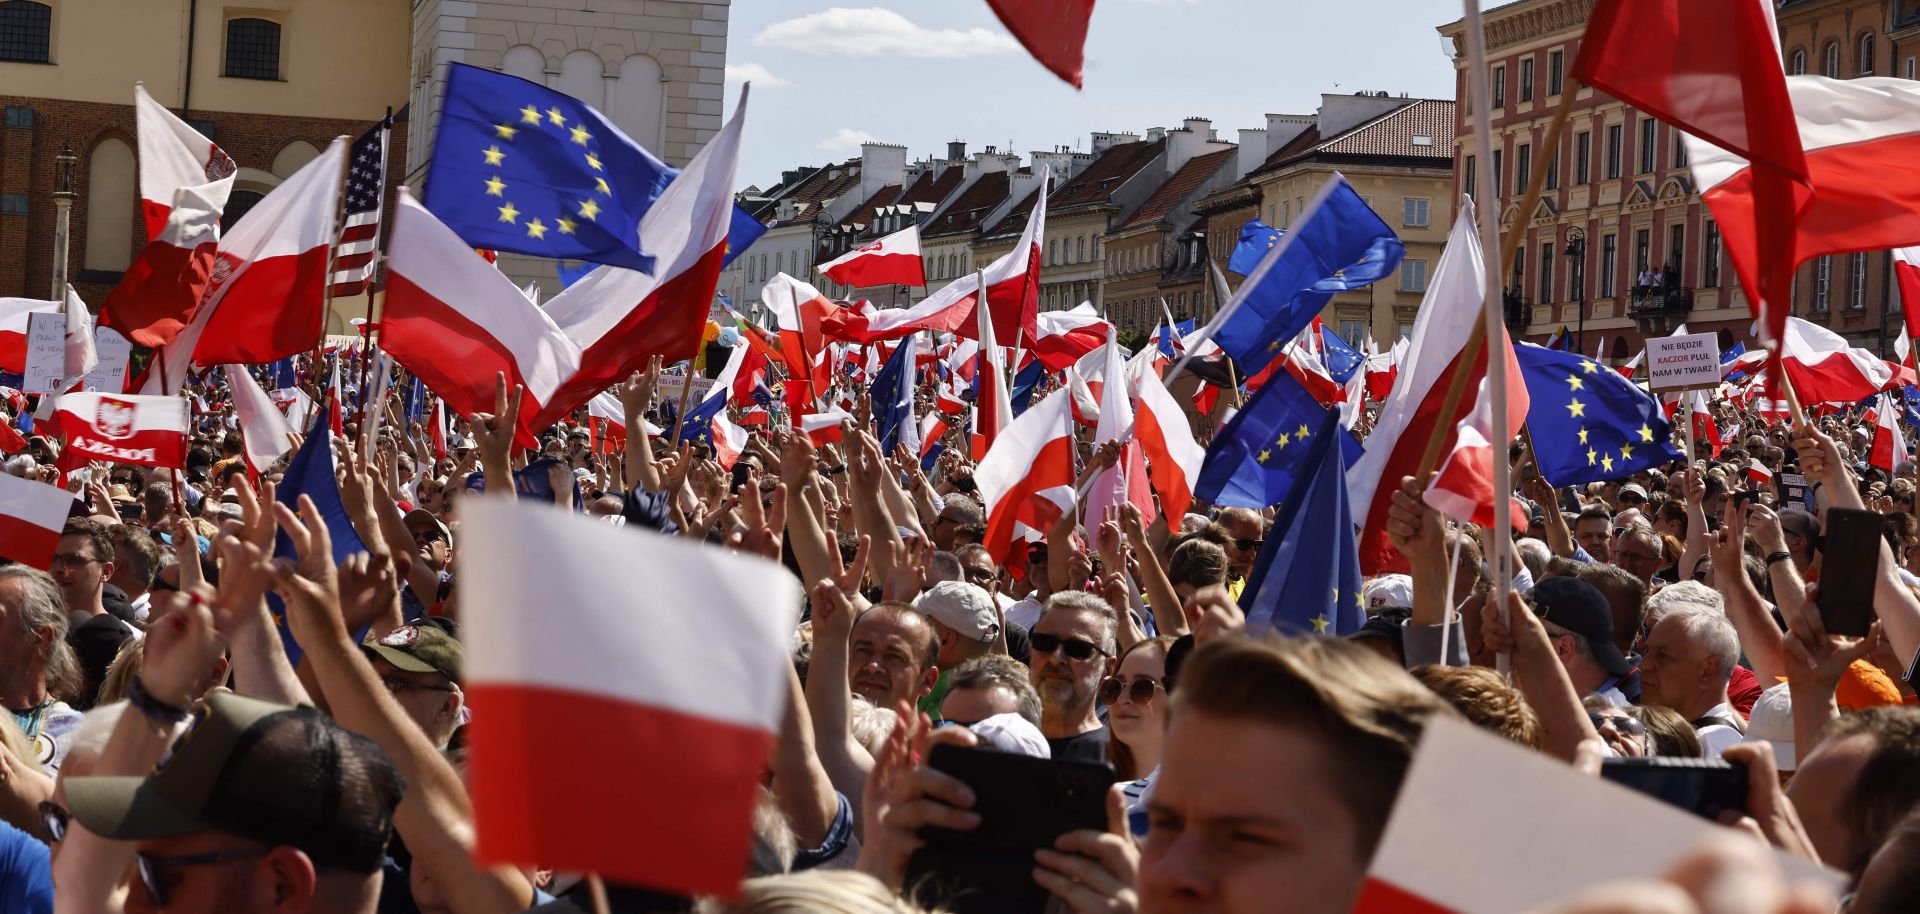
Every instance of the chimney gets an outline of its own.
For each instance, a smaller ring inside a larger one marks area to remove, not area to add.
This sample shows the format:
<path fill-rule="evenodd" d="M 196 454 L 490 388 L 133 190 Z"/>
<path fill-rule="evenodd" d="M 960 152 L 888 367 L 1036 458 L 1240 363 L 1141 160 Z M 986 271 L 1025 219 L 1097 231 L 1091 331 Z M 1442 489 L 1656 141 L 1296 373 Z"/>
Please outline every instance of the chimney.
<path fill-rule="evenodd" d="M 957 140 L 951 141 L 947 144 L 947 160 L 957 162 L 966 159 L 967 155 L 965 142 Z"/>
<path fill-rule="evenodd" d="M 870 199 L 884 187 L 891 185 L 904 185 L 906 169 L 907 146 L 874 142 L 868 142 L 861 145 L 860 188 L 860 201 Z"/>
<path fill-rule="evenodd" d="M 1236 178 L 1243 177 L 1264 162 L 1268 150 L 1267 130 L 1263 128 L 1238 129 L 1238 155 L 1236 165 Z"/>
<path fill-rule="evenodd" d="M 1165 127 L 1153 127 L 1148 129 L 1146 136 L 1146 142 L 1155 142 L 1164 138 L 1167 132 Z"/>
<path fill-rule="evenodd" d="M 1315 124 L 1317 119 L 1315 115 L 1286 115 L 1269 113 L 1266 117 L 1267 150 L 1265 154 L 1269 156 L 1302 134 L 1307 129 Z"/>
<path fill-rule="evenodd" d="M 1219 144 L 1214 142 L 1211 121 L 1205 118 L 1186 118 L 1183 122 L 1183 127 L 1168 133 L 1167 164 L 1167 174 L 1171 175 L 1177 172 L 1196 156 L 1210 151 Z"/>

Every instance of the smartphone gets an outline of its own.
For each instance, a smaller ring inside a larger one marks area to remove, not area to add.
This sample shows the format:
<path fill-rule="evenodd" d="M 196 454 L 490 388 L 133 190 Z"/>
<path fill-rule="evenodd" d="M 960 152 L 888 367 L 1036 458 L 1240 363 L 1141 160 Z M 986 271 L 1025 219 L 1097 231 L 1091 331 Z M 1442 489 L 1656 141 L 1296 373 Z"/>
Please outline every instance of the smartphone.
<path fill-rule="evenodd" d="M 1749 787 L 1748 768 L 1717 760 L 1665 757 L 1639 757 L 1635 758 L 1608 758 L 1603 761 L 1602 776 L 1606 779 L 1717 823 L 1722 812 L 1730 809 L 1745 814 Z"/>
<path fill-rule="evenodd" d="M 1050 760 L 992 750 L 935 745 L 926 764 L 965 783 L 974 793 L 981 826 L 967 832 L 929 827 L 920 832 L 925 843 L 910 856 L 904 884 L 926 894 L 925 902 L 956 914 L 1041 913 L 1050 895 L 1032 879 L 1035 849 L 1050 848 L 1061 835 L 1077 829 L 1106 829 L 1105 796 L 1116 775 L 1110 765 Z"/>
<path fill-rule="evenodd" d="M 1854 509 L 1828 508 L 1821 548 L 1822 562 L 1817 603 L 1825 628 L 1829 633 L 1855 637 L 1866 636 L 1874 619 L 1873 602 L 1882 542 L 1883 516 L 1876 512 Z"/>
<path fill-rule="evenodd" d="M 1757 502 L 1760 494 L 1758 490 L 1741 490 L 1732 493 L 1736 511 L 1742 510 L 1747 506 Z"/>
<path fill-rule="evenodd" d="M 736 462 L 731 471 L 731 490 L 736 491 L 748 482 L 751 467 L 747 462 Z"/>

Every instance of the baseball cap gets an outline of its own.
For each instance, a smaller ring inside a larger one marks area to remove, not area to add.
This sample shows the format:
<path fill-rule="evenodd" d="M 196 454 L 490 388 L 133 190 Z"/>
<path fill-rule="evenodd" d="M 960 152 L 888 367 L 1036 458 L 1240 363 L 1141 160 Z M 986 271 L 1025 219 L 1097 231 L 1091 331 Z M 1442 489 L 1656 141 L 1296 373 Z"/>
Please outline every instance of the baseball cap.
<path fill-rule="evenodd" d="M 362 648 L 367 654 L 384 660 L 401 670 L 416 673 L 438 673 L 458 685 L 461 681 L 463 650 L 459 642 L 446 631 L 436 626 L 409 624 L 397 628 L 376 640 L 363 644 Z"/>
<path fill-rule="evenodd" d="M 1753 705 L 1746 734 L 1742 742 L 1750 743 L 1764 741 L 1772 744 L 1777 770 L 1790 772 L 1795 770 L 1797 762 L 1794 738 L 1794 724 L 1789 691 L 1787 683 L 1781 683 L 1764 690 Z"/>
<path fill-rule="evenodd" d="M 1619 498 L 1624 500 L 1629 497 L 1633 497 L 1638 499 L 1643 502 L 1647 500 L 1647 494 L 1644 488 L 1637 484 L 1629 483 L 1621 488 L 1619 492 Z"/>
<path fill-rule="evenodd" d="M 431 512 L 421 508 L 416 508 L 404 515 L 403 522 L 411 531 L 418 524 L 428 524 L 442 532 L 449 549 L 453 547 L 453 539 L 450 529 L 435 515 Z"/>
<path fill-rule="evenodd" d="M 1367 582 L 1363 588 L 1363 594 L 1367 610 L 1371 612 L 1386 607 L 1409 607 L 1413 606 L 1412 579 L 1409 575 L 1395 573 L 1379 575 Z"/>
<path fill-rule="evenodd" d="M 1557 576 L 1538 582 L 1531 593 L 1536 614 L 1542 619 L 1584 638 L 1603 669 L 1611 676 L 1619 677 L 1627 675 L 1633 670 L 1613 640 L 1611 611 L 1607 602 L 1598 589 L 1588 582 L 1571 577 Z"/>
<path fill-rule="evenodd" d="M 941 581 L 923 593 L 915 603 L 915 608 L 954 631 L 962 637 L 982 642 L 992 642 L 999 634 L 1000 622 L 995 602 L 985 590 L 973 584 L 961 581 Z"/>
<path fill-rule="evenodd" d="M 195 714 L 187 730 L 147 777 L 75 777 L 66 782 L 66 800 L 74 818 L 95 833 L 112 840 L 135 841 L 172 837 L 213 830 L 269 845 L 294 847 L 318 864 L 366 874 L 380 870 L 405 782 L 387 755 L 371 740 L 342 728 L 314 708 L 282 705 L 225 692 L 214 692 Z"/>
<path fill-rule="evenodd" d="M 1854 662 L 1843 673 L 1837 685 L 1835 699 L 1839 707 L 1850 712 L 1855 712 L 1882 705 L 1899 705 L 1903 703 L 1902 695 L 1890 676 L 1870 661 L 1862 659 Z"/>
<path fill-rule="evenodd" d="M 969 726 L 970 730 L 979 737 L 983 745 L 1000 751 L 1046 759 L 1051 757 L 1050 745 L 1038 727 L 1017 713 L 1007 712 L 988 717 Z"/>

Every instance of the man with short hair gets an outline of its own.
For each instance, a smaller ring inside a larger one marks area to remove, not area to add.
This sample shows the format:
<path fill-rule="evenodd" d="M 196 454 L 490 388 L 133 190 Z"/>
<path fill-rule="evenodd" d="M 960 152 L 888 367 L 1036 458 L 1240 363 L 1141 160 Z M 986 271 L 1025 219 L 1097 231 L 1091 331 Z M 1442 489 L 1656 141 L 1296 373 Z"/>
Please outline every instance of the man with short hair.
<path fill-rule="evenodd" d="M 1613 564 L 1596 563 L 1581 566 L 1575 576 L 1596 588 L 1607 603 L 1612 620 L 1612 641 L 1624 654 L 1631 651 L 1644 626 L 1648 600 L 1646 583 L 1625 569 Z"/>
<path fill-rule="evenodd" d="M 1141 914 L 1207 911 L 1223 914 L 1304 914 L 1352 910 L 1425 723 L 1435 715 L 1455 716 L 1431 691 L 1366 648 L 1336 639 L 1233 637 L 1205 643 L 1184 663 L 1172 697 L 1166 747 L 1157 783 L 1145 803 L 1150 827 L 1142 850 L 1137 881 Z M 1274 790 L 1274 784 L 1319 785 L 1314 789 Z"/>
<path fill-rule="evenodd" d="M 1111 605 L 1085 591 L 1064 591 L 1050 597 L 1030 634 L 1031 681 L 1042 702 L 1041 728 L 1055 759 L 1104 763 L 1111 731 L 1099 716 L 1095 701 L 1099 685 L 1116 667 L 1118 619 Z"/>
<path fill-rule="evenodd" d="M 1736 630 L 1723 613 L 1706 606 L 1689 604 L 1668 611 L 1654 626 L 1647 639 L 1647 650 L 1640 667 L 1643 703 L 1671 708 L 1691 722 L 1701 743 L 1703 758 L 1716 759 L 1726 747 L 1739 743 L 1744 735 L 1739 716 L 1728 701 L 1728 685 L 1740 651 Z"/>
<path fill-rule="evenodd" d="M 896 709 L 902 700 L 916 703 L 934 688 L 939 676 L 937 658 L 940 651 L 940 639 L 931 620 L 918 610 L 904 603 L 881 602 L 862 613 L 852 627 L 848 663 L 852 691 L 880 708 Z"/>
<path fill-rule="evenodd" d="M 1920 805 L 1920 710 L 1912 707 L 1881 707 L 1841 716 L 1831 724 L 1820 742 L 1805 754 L 1786 790 L 1821 861 L 1858 879 L 1873 854 L 1902 820 Z"/>
<path fill-rule="evenodd" d="M 1606 600 L 1594 586 L 1579 578 L 1557 576 L 1538 582 L 1531 593 L 1535 613 L 1541 620 L 1553 645 L 1555 652 L 1574 687 L 1582 695 L 1599 695 L 1618 707 L 1627 707 L 1631 703 L 1618 685 L 1632 671 L 1632 667 L 1614 642 L 1612 620 Z"/>
<path fill-rule="evenodd" d="M 947 722 L 970 726 L 989 717 L 1005 713 L 1015 713 L 1039 727 L 1043 716 L 1041 699 L 1032 686 L 1027 668 L 1005 656 L 989 654 L 968 661 L 955 668 L 948 679 L 948 688 L 941 706 L 941 718 Z"/>
<path fill-rule="evenodd" d="M 148 616 L 152 587 L 162 564 L 162 551 L 145 529 L 127 524 L 118 524 L 107 529 L 112 545 L 115 571 L 107 582 L 124 592 L 136 619 L 145 620 Z"/>
<path fill-rule="evenodd" d="M 415 552 L 408 557 L 415 565 L 410 569 L 401 589 L 403 620 L 414 621 L 426 617 L 446 599 L 450 575 L 447 571 L 453 548 L 451 529 L 433 513 L 416 507 L 404 516 L 403 522 L 415 545 Z M 420 588 L 428 588 L 432 592 L 420 593 Z"/>
<path fill-rule="evenodd" d="M 1820 534 L 1821 527 L 1818 518 L 1805 510 L 1795 509 L 1778 510 L 1779 522 L 1791 559 L 1798 573 L 1804 577 L 1813 563 L 1816 542 Z"/>
<path fill-rule="evenodd" d="M 1610 556 L 1610 564 L 1623 569 L 1634 576 L 1644 586 L 1651 586 L 1659 569 L 1666 564 L 1661 542 L 1650 526 L 1636 523 L 1622 528 L 1622 532 L 1613 538 Z"/>
<path fill-rule="evenodd" d="M 65 783 L 65 795 L 73 822 L 111 840 L 135 842 L 154 879 L 133 879 L 126 909 L 219 914 L 310 912 L 368 914 L 376 909 L 383 864 L 404 782 L 386 753 L 366 737 L 345 730 L 314 708 L 285 706 L 224 692 L 209 695 L 204 715 L 147 777 L 77 777 Z"/>
<path fill-rule="evenodd" d="M 1216 522 L 1226 537 L 1225 547 L 1228 559 L 1229 579 L 1242 585 L 1254 563 L 1263 544 L 1266 531 L 1265 521 L 1259 513 L 1250 509 L 1234 507 L 1221 509 Z M 1230 584 L 1230 589 L 1237 595 L 1238 587 Z"/>
<path fill-rule="evenodd" d="M 980 503 L 972 498 L 959 494 L 950 494 L 946 496 L 930 532 L 931 538 L 938 550 L 949 551 L 954 550 L 954 538 L 957 527 L 985 521 L 985 512 Z"/>
<path fill-rule="evenodd" d="M 424 732 L 435 747 L 444 751 L 463 720 L 464 696 L 461 687 L 462 647 L 456 639 L 437 624 L 408 624 L 361 646 L 384 686 L 407 716 Z"/>
<path fill-rule="evenodd" d="M 967 661 L 987 654 L 1000 634 L 1001 626 L 999 612 L 988 593 L 975 585 L 961 581 L 940 581 L 919 596 L 914 605 L 932 624 L 938 638 L 937 667 L 943 671 L 950 671 Z M 921 710 L 937 715 L 949 684 L 947 672 L 943 672 L 931 692 L 920 701 Z"/>
<path fill-rule="evenodd" d="M 1575 559 L 1588 562 L 1595 562 L 1610 554 L 1611 528 L 1613 520 L 1611 512 L 1603 506 L 1593 506 L 1582 510 L 1573 526 L 1573 536 L 1577 549 Z"/>
<path fill-rule="evenodd" d="M 51 564 L 52 578 L 60 588 L 68 613 L 67 639 L 77 655 L 83 680 L 73 706 L 82 711 L 92 706 L 106 672 L 124 644 L 137 636 L 132 626 L 107 612 L 103 600 L 104 587 L 116 570 L 113 545 L 105 525 L 89 518 L 68 519 Z"/>

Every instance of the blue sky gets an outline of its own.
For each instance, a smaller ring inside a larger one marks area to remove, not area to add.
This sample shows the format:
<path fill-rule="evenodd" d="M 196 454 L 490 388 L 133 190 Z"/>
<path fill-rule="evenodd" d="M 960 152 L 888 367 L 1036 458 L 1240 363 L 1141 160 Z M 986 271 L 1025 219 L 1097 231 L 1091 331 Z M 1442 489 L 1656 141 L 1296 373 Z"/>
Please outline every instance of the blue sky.
<path fill-rule="evenodd" d="M 786 168 L 856 157 L 862 138 L 907 145 L 910 160 L 942 153 L 948 140 L 963 139 L 971 152 L 991 144 L 1023 153 L 1063 144 L 1085 149 L 1090 131 L 1142 131 L 1151 126 L 1177 127 L 1184 117 L 1209 117 L 1223 140 L 1233 141 L 1237 128 L 1263 126 L 1265 112 L 1310 113 L 1322 94 L 1371 90 L 1425 97 L 1453 97 L 1452 65 L 1435 27 L 1462 14 L 1457 3 L 1411 0 L 1098 0 L 1086 45 L 1085 90 L 1077 92 L 1040 67 L 1007 35 L 983 0 L 735 0 L 729 29 L 727 114 L 732 113 L 741 77 L 754 80 L 738 184 L 770 186 Z"/>

